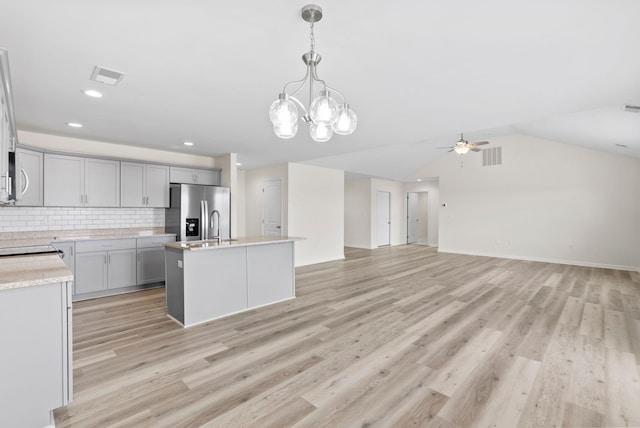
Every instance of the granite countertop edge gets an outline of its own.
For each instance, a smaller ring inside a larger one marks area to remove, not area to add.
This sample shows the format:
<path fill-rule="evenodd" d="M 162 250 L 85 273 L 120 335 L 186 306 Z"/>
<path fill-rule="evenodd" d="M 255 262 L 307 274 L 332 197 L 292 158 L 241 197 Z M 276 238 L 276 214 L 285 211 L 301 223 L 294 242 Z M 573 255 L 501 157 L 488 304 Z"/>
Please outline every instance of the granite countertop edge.
<path fill-rule="evenodd" d="M 64 263 L 57 254 L 34 255 L 0 258 L 0 291 L 10 290 L 35 286 L 71 281 L 73 280 L 73 276 Z"/>
<path fill-rule="evenodd" d="M 168 248 L 186 251 L 204 251 L 225 249 L 259 245 L 263 245 L 290 242 L 306 240 L 306 238 L 300 237 L 288 237 L 268 238 L 270 237 L 246 237 L 229 240 L 219 243 L 215 240 L 193 241 L 182 241 L 167 243 L 163 244 Z"/>

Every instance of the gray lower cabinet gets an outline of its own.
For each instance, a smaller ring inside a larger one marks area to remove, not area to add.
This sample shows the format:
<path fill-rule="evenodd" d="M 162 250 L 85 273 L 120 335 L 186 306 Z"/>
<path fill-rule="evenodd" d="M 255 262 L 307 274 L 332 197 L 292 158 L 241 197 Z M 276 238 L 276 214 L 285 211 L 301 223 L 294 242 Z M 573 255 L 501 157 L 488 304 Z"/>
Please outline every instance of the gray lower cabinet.
<path fill-rule="evenodd" d="M 72 398 L 72 376 L 71 283 L 64 282 L 6 290 L 0 291 L 0 338 L 2 349 L 0 357 L 0 401 L 2 409 L 0 413 L 0 427 L 43 427 L 52 424 L 51 410 L 68 404 Z"/>
<path fill-rule="evenodd" d="M 75 290 L 75 294 L 80 294 L 106 290 L 107 288 L 107 252 L 91 252 L 87 253 L 76 253 L 76 265 L 74 286 Z"/>
<path fill-rule="evenodd" d="M 75 280 L 75 294 L 81 294 L 126 287 L 136 285 L 136 239 L 113 239 L 111 240 L 89 241 L 76 241 Z"/>
<path fill-rule="evenodd" d="M 151 237 L 147 238 L 137 238 L 137 284 L 139 285 L 162 282 L 165 281 L 165 250 L 164 243 L 175 242 L 175 237 Z"/>
<path fill-rule="evenodd" d="M 64 251 L 65 255 L 63 259 L 74 275 L 74 299 L 78 300 L 103 296 L 115 293 L 134 291 L 144 288 L 150 284 L 157 284 L 165 281 L 165 250 L 164 243 L 175 242 L 175 236 L 151 236 L 142 238 L 131 238 L 68 242 L 57 242 L 53 244 L 57 249 Z"/>

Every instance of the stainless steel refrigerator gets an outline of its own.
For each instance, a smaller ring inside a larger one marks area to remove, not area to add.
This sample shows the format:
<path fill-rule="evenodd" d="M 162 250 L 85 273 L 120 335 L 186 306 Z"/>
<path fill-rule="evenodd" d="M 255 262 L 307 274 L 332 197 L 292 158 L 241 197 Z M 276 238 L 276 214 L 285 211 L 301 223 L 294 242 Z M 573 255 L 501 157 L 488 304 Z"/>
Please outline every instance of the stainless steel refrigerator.
<path fill-rule="evenodd" d="M 170 207 L 165 210 L 165 229 L 167 233 L 175 233 L 179 241 L 187 241 L 211 239 L 218 238 L 218 231 L 220 239 L 230 239 L 230 189 L 223 187 L 188 184 L 170 184 Z"/>

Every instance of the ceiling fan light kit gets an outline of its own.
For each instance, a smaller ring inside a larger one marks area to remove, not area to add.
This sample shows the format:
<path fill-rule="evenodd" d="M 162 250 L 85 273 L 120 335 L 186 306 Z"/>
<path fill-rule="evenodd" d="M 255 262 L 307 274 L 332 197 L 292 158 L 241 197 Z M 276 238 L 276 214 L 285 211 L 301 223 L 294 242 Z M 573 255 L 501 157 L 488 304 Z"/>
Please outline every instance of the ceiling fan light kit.
<path fill-rule="evenodd" d="M 309 131 L 313 141 L 322 142 L 330 140 L 334 133 L 341 135 L 351 135 L 357 127 L 357 116 L 346 101 L 343 94 L 339 91 L 330 87 L 318 77 L 316 68 L 322 57 L 315 52 L 314 23 L 320 21 L 323 15 L 321 7 L 316 5 L 307 5 L 302 9 L 301 16 L 305 21 L 310 23 L 310 38 L 311 42 L 310 51 L 303 55 L 302 59 L 307 67 L 305 76 L 299 80 L 286 83 L 283 90 L 272 104 L 269 111 L 269 116 L 273 126 L 274 133 L 280 138 L 289 139 L 296 135 L 298 128 L 298 118 L 309 124 Z M 295 96 L 308 84 L 308 108 Z M 333 97 L 334 93 L 340 97 L 340 105 Z M 303 115 L 299 114 L 298 108 L 302 111 Z"/>
<path fill-rule="evenodd" d="M 461 135 L 460 140 L 456 142 L 454 146 L 450 147 L 440 147 L 437 149 L 450 149 L 449 152 L 453 151 L 459 155 L 464 155 L 470 151 L 479 152 L 482 150 L 475 146 L 490 144 L 488 141 L 484 141 L 472 143 L 469 143 L 468 140 L 465 140 L 462 132 Z"/>

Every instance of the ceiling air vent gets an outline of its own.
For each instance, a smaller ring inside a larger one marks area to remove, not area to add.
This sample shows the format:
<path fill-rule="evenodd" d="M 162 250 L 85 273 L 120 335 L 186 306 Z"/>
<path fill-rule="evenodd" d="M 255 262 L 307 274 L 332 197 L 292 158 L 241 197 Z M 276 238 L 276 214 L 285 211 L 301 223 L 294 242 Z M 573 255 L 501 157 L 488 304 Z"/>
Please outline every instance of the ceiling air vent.
<path fill-rule="evenodd" d="M 120 82 L 124 76 L 124 73 L 109 69 L 99 66 L 95 66 L 92 74 L 90 80 L 114 86 Z"/>
<path fill-rule="evenodd" d="M 625 105 L 624 109 L 626 110 L 624 111 L 635 113 L 640 113 L 640 106 L 626 105 Z"/>
<path fill-rule="evenodd" d="M 492 148 L 487 148 L 482 150 L 483 157 L 483 161 L 482 165 L 487 166 L 502 165 L 502 147 L 494 147 Z"/>

